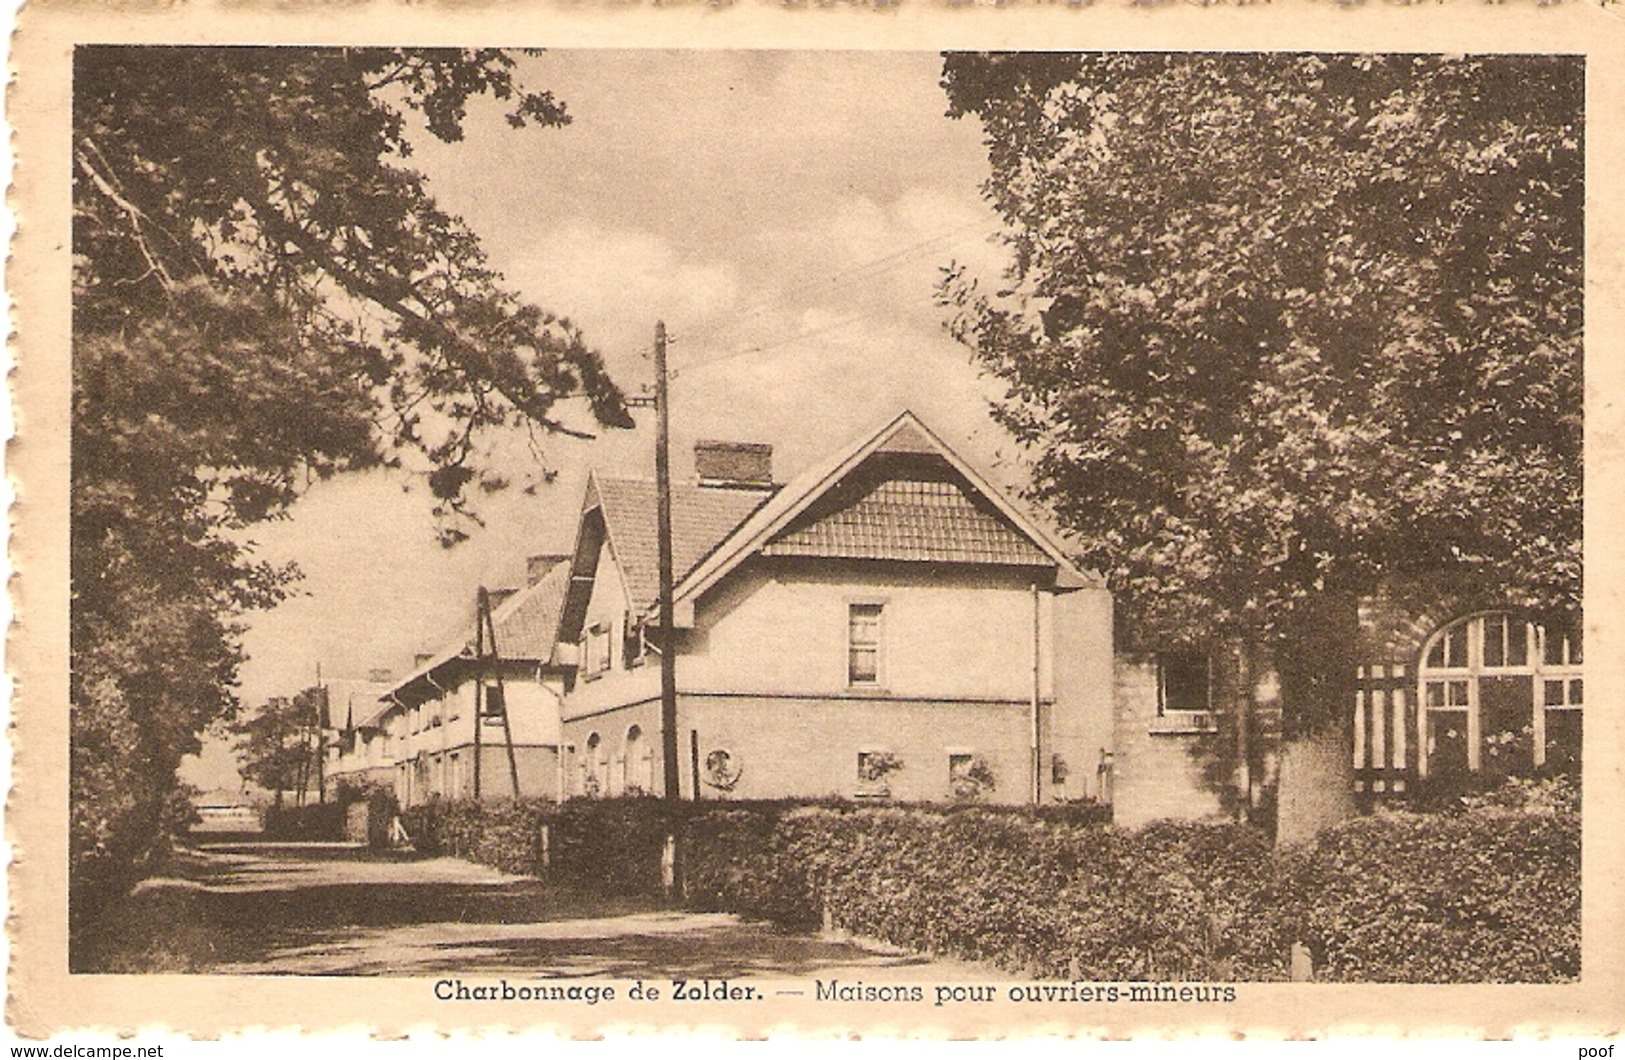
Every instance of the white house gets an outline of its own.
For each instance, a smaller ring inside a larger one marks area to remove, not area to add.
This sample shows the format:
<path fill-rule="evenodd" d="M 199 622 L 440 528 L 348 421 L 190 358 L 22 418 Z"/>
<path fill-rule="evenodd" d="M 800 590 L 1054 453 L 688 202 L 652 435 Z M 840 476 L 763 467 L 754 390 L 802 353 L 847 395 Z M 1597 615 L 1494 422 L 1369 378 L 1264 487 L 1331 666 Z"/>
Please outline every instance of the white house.
<path fill-rule="evenodd" d="M 703 799 L 823 796 L 925 800 L 973 797 L 1002 803 L 1099 796 L 1099 767 L 1111 746 L 1112 600 L 1099 581 L 1074 567 L 1050 535 L 911 413 L 905 412 L 781 488 L 773 483 L 767 447 L 703 442 L 696 449 L 697 480 L 673 488 L 680 790 Z M 563 706 L 567 791 L 572 794 L 662 790 L 658 648 L 655 492 L 652 482 L 594 475 L 588 486 L 560 629 L 560 641 L 576 644 L 580 666 Z"/>

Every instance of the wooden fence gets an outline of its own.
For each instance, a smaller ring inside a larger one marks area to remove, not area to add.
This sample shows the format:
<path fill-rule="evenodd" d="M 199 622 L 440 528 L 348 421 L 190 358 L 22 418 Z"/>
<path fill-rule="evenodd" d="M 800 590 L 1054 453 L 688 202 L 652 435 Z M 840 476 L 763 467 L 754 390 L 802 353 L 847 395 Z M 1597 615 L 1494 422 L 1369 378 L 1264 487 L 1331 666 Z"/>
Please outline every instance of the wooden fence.
<path fill-rule="evenodd" d="M 1407 798 L 1416 791 L 1418 772 L 1418 758 L 1421 745 L 1415 677 L 1410 668 L 1401 663 L 1389 666 L 1363 666 L 1358 669 L 1354 721 L 1354 763 L 1357 793 L 1365 799 L 1384 801 Z"/>

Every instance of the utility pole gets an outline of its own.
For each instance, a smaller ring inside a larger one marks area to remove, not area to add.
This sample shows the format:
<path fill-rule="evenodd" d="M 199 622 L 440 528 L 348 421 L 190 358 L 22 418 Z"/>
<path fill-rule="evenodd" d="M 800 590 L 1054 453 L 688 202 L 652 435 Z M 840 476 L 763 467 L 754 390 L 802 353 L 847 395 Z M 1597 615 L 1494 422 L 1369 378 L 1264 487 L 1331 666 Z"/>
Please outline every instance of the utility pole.
<path fill-rule="evenodd" d="M 656 323 L 655 352 L 657 430 L 656 469 L 658 500 L 659 621 L 662 631 L 661 670 L 661 702 L 664 796 L 669 803 L 679 801 L 677 702 L 675 667 L 674 588 L 670 467 L 669 462 L 669 402 L 667 360 L 667 339 L 664 321 Z"/>
<path fill-rule="evenodd" d="M 325 727 L 331 721 L 328 689 L 322 677 L 320 660 L 316 664 L 316 765 L 318 792 L 318 801 L 325 804 Z"/>
<path fill-rule="evenodd" d="M 487 600 L 486 589 L 481 585 L 476 594 L 475 639 L 475 666 L 473 724 L 473 800 L 477 806 L 481 801 L 483 756 L 482 738 L 485 703 L 485 640 L 485 628 L 484 619 Z"/>
<path fill-rule="evenodd" d="M 660 644 L 662 757 L 664 780 L 663 797 L 670 802 L 680 801 L 681 796 L 678 772 L 679 751 L 675 662 L 674 577 L 672 547 L 671 490 L 669 456 L 669 412 L 666 329 L 663 320 L 656 323 L 654 352 L 655 392 L 652 402 L 657 412 L 656 458 L 659 586 L 658 623 L 661 630 Z M 633 407 L 648 407 L 651 399 L 632 397 L 626 402 Z"/>
<path fill-rule="evenodd" d="M 477 620 L 481 625 L 485 645 L 488 649 L 495 685 L 484 689 L 484 714 L 476 709 L 476 739 L 478 742 L 481 725 L 488 714 L 501 717 L 512 793 L 516 800 L 520 795 L 520 785 L 510 719 L 506 698 L 501 656 L 494 623 L 489 591 L 481 585 L 477 597 Z M 485 682 L 485 669 L 482 663 L 480 684 Z M 476 685 L 476 702 L 479 702 L 480 686 Z M 477 643 L 482 634 L 477 632 Z"/>

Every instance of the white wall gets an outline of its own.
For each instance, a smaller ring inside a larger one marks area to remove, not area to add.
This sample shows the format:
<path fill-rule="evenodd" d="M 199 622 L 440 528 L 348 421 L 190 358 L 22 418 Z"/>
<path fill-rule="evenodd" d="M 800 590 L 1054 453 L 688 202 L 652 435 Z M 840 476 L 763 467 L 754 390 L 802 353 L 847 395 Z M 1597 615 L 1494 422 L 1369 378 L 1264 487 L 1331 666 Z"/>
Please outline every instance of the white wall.
<path fill-rule="evenodd" d="M 805 561 L 759 562 L 733 575 L 701 602 L 679 666 L 679 682 L 684 691 L 759 692 L 823 695 L 871 692 L 847 681 L 849 605 L 871 601 L 883 604 L 880 676 L 873 693 L 908 698 L 1031 699 L 1034 608 L 1030 585 L 1021 572 L 896 563 L 841 564 Z M 1039 622 L 1050 622 L 1051 594 L 1039 593 Z M 1051 695 L 1047 647 L 1041 673 L 1042 695 Z"/>

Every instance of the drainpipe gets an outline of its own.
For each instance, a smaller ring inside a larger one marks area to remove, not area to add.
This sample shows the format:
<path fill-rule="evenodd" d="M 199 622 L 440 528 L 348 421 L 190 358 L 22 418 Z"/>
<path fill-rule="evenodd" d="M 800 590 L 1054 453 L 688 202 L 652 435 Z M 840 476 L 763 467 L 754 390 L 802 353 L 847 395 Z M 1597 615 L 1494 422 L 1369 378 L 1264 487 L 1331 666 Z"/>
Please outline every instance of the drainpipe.
<path fill-rule="evenodd" d="M 1041 805 L 1042 795 L 1040 740 L 1040 704 L 1041 698 L 1040 665 L 1041 628 L 1039 587 L 1035 580 L 1031 586 L 1033 607 L 1032 636 L 1032 678 L 1030 716 L 1031 796 L 1034 807 Z"/>

